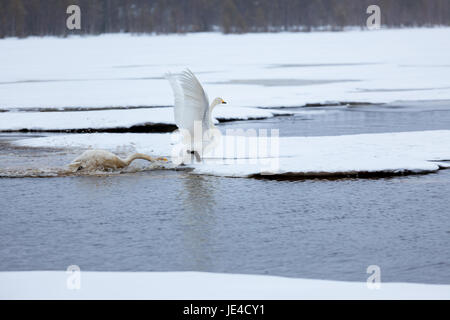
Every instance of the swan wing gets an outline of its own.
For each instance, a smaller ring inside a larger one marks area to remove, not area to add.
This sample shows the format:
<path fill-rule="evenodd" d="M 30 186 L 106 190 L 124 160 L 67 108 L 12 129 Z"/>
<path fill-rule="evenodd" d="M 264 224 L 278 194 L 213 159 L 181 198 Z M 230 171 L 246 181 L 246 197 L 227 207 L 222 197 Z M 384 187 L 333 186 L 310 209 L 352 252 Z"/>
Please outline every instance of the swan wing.
<path fill-rule="evenodd" d="M 203 129 L 204 130 L 208 129 L 210 125 L 209 108 L 208 98 L 201 84 L 194 74 L 188 69 L 187 69 L 181 73 L 177 79 L 172 75 L 168 77 L 170 83 L 174 92 L 175 99 L 174 114 L 176 123 L 179 128 L 188 130 L 192 132 L 193 130 L 195 121 L 201 121 Z"/>
<path fill-rule="evenodd" d="M 167 73 L 165 76 L 166 78 L 169 82 L 171 87 L 174 94 L 174 116 L 175 122 L 178 127 L 180 127 L 180 121 L 182 118 L 183 111 L 184 105 L 184 99 L 183 90 L 180 85 L 180 84 L 177 79 L 176 75 L 175 75 L 171 73 Z"/>

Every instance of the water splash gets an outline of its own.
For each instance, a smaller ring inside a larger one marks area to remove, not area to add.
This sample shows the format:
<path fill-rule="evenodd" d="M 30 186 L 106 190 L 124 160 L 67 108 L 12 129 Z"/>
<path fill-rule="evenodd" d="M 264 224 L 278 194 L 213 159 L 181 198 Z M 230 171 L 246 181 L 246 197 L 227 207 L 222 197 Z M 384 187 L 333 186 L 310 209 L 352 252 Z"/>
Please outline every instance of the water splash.
<path fill-rule="evenodd" d="M 31 168 L 18 167 L 12 168 L 0 168 L 0 178 L 53 178 L 58 177 L 81 176 L 106 176 L 135 173 L 157 170 L 173 170 L 176 166 L 172 164 L 168 164 L 150 163 L 152 164 L 137 166 L 130 166 L 126 168 L 114 170 L 103 170 L 98 168 L 94 170 L 84 169 L 75 172 L 66 166 L 64 167 Z"/>

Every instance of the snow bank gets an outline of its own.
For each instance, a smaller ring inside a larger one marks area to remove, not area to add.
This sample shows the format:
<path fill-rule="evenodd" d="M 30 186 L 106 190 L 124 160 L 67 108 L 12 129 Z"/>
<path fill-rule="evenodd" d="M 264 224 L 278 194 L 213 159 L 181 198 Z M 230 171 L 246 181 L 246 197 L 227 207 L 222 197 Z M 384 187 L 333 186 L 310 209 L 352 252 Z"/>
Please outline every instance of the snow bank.
<path fill-rule="evenodd" d="M 207 273 L 203 272 L 80 272 L 80 289 L 68 289 L 67 282 L 70 275 L 60 271 L 37 271 L 35 272 L 0 272 L 0 299 L 178 299 L 236 299 L 240 300 L 247 299 L 450 299 L 450 285 L 439 285 L 404 283 L 381 283 L 379 289 L 370 289 L 365 282 L 349 282 L 288 278 L 284 277 L 255 275 Z"/>
<path fill-rule="evenodd" d="M 82 111 L 48 112 L 10 112 L 2 113 L 0 117 L 0 131 L 14 131 L 23 130 L 50 131 L 102 129 L 129 128 L 133 126 L 163 124 L 167 124 L 174 125 L 174 121 L 173 108 L 140 108 L 138 109 L 116 110 Z M 284 111 L 239 107 L 218 107 L 214 112 L 215 118 L 223 121 L 228 120 L 243 120 L 269 118 L 278 115 L 288 114 L 288 112 Z"/>
<path fill-rule="evenodd" d="M 450 40 L 450 28 L 411 29 L 366 31 L 250 34 L 242 35 L 225 35 L 214 33 L 179 35 L 135 36 L 122 34 L 82 37 L 54 38 L 0 39 L 0 109 L 23 108 L 161 106 L 173 105 L 171 88 L 162 75 L 169 70 L 176 72 L 189 66 L 199 77 L 210 97 L 222 96 L 226 101 L 239 106 L 292 106 L 330 101 L 349 101 L 390 102 L 396 100 L 417 100 L 450 99 Z"/>
<path fill-rule="evenodd" d="M 243 154 L 237 151 L 239 145 L 234 135 L 224 135 L 213 154 L 206 154 L 202 163 L 186 163 L 193 168 L 193 173 L 235 177 L 249 177 L 268 173 L 280 175 L 311 177 L 350 175 L 373 173 L 403 174 L 408 173 L 423 173 L 436 171 L 445 166 L 444 163 L 430 160 L 450 160 L 450 130 L 441 130 L 437 131 L 429 131 L 314 137 L 279 137 L 271 150 L 270 132 L 267 141 L 267 149 L 258 137 L 240 137 L 246 142 Z M 20 140 L 13 142 L 19 146 L 38 147 L 83 148 L 101 148 L 113 151 L 123 148 L 132 147 L 138 152 L 171 157 L 177 147 L 176 140 L 173 134 L 116 134 L 98 133 L 94 134 L 62 135 Z M 268 153 L 258 153 L 253 157 L 251 151 L 259 145 L 259 149 Z"/>

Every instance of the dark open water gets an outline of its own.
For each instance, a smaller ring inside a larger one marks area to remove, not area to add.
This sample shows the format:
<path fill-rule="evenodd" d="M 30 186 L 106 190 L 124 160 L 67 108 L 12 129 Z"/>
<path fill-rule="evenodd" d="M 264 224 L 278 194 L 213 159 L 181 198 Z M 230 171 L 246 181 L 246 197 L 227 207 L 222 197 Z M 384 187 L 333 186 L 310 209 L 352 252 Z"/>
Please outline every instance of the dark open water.
<path fill-rule="evenodd" d="M 185 172 L 151 171 L 99 177 L 29 178 L 0 178 L 1 203 L 0 212 L 0 270 L 65 270 L 70 264 L 78 264 L 82 270 L 119 271 L 176 271 L 189 270 L 219 272 L 268 274 L 322 279 L 366 281 L 366 266 L 380 265 L 382 281 L 450 283 L 450 170 L 443 170 L 435 174 L 384 179 L 360 179 L 293 181 L 270 181 L 250 179 L 193 176 Z M 431 103 L 421 102 L 402 108 L 381 106 L 346 109 L 337 108 L 328 115 L 287 117 L 263 121 L 229 123 L 221 128 L 278 127 L 282 135 L 322 135 L 415 130 L 450 129 L 450 103 Z M 61 162 L 61 155 L 56 153 L 55 163 Z M 25 151 L 8 151 L 11 156 Z M 51 162 L 51 151 L 44 155 Z"/>

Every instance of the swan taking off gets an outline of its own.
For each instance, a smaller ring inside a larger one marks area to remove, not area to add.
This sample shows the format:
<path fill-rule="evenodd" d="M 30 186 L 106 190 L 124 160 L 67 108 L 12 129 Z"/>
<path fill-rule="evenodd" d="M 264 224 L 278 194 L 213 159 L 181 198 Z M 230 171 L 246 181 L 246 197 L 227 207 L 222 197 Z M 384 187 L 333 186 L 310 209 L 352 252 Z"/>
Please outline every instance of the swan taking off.
<path fill-rule="evenodd" d="M 199 81 L 193 73 L 188 68 L 179 75 L 166 74 L 166 77 L 170 83 L 174 94 L 174 114 L 175 122 L 180 131 L 183 136 L 183 142 L 188 145 L 188 152 L 194 153 L 195 152 L 202 154 L 205 148 L 213 142 L 214 138 L 214 130 L 215 128 L 212 117 L 212 112 L 215 106 L 226 103 L 222 98 L 218 97 L 213 100 L 210 105 L 208 97 Z M 198 137 L 199 133 L 201 127 L 200 137 Z"/>
<path fill-rule="evenodd" d="M 167 158 L 153 158 L 147 155 L 140 153 L 136 153 L 132 155 L 125 159 L 122 159 L 116 155 L 108 151 L 104 150 L 87 150 L 69 164 L 69 168 L 74 172 L 84 169 L 91 170 L 114 170 L 127 167 L 133 161 L 137 159 L 143 159 L 152 162 L 160 160 L 167 161 Z"/>

